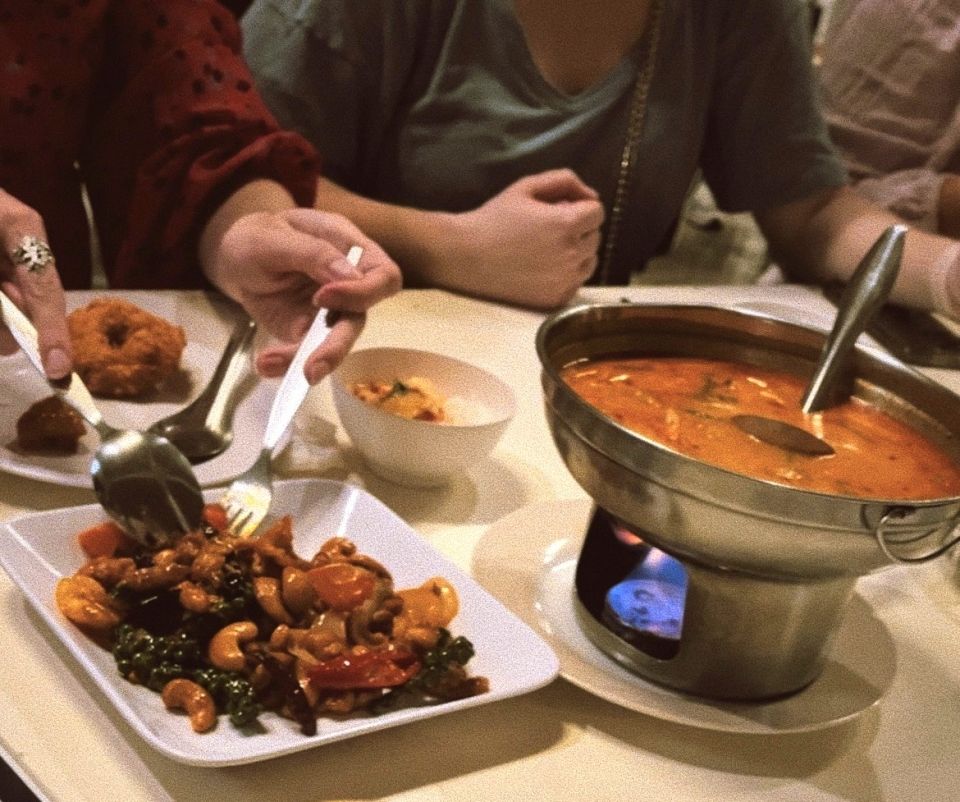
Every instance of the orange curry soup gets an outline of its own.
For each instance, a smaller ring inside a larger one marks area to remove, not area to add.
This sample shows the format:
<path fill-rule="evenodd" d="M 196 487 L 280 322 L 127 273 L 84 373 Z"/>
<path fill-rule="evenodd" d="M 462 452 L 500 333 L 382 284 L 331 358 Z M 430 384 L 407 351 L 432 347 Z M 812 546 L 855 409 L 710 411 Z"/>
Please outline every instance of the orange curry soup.
<path fill-rule="evenodd" d="M 856 398 L 818 413 L 803 414 L 799 404 L 807 382 L 788 373 L 733 362 L 688 358 L 616 358 L 578 362 L 563 369 L 562 378 L 582 398 L 620 424 L 675 451 L 744 475 L 824 493 L 874 499 L 933 499 L 960 495 L 960 467 L 943 451 L 916 430 Z M 815 457 L 793 453 L 759 441 L 737 428 L 729 419 L 736 414 L 752 414 L 786 421 L 821 437 L 835 449 L 834 455 Z"/>

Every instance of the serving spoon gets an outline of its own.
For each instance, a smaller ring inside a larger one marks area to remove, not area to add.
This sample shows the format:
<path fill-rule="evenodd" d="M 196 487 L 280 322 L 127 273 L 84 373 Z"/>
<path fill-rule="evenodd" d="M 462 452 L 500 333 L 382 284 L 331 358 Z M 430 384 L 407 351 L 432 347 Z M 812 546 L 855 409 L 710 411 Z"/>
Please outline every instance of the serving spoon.
<path fill-rule="evenodd" d="M 816 367 L 801 400 L 801 410 L 807 414 L 818 411 L 829 405 L 838 378 L 843 372 L 850 351 L 872 316 L 886 300 L 895 281 L 901 261 L 907 227 L 902 225 L 892 225 L 878 238 L 858 266 L 841 298 L 836 318 L 822 350 Z M 813 456 L 827 456 L 835 453 L 834 449 L 825 441 L 804 429 L 780 420 L 754 415 L 735 415 L 731 420 L 738 428 L 764 442 L 792 452 Z"/>
<path fill-rule="evenodd" d="M 149 548 L 156 548 L 199 525 L 204 502 L 198 482 L 188 461 L 167 439 L 151 433 L 117 429 L 108 425 L 97 408 L 88 389 L 75 372 L 61 381 L 47 380 L 52 390 L 75 409 L 98 432 L 101 442 L 90 463 L 90 471 L 95 493 L 105 511 L 131 536 Z M 0 290 L 0 317 L 35 369 L 46 379 L 40 355 L 36 328 L 10 299 Z"/>
<path fill-rule="evenodd" d="M 200 464 L 222 453 L 233 441 L 232 422 L 235 394 L 247 372 L 248 358 L 257 324 L 251 319 L 247 318 L 238 322 L 228 342 L 208 385 L 192 403 L 175 413 L 152 424 L 146 432 L 165 437 L 176 446 L 192 465 Z"/>

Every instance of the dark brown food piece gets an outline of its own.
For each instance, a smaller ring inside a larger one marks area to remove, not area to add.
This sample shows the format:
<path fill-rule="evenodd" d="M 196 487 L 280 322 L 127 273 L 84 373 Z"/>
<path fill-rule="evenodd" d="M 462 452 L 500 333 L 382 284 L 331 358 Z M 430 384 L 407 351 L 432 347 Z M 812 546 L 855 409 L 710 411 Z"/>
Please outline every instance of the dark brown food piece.
<path fill-rule="evenodd" d="M 57 396 L 50 396 L 34 404 L 25 411 L 16 422 L 17 443 L 23 451 L 65 454 L 77 453 L 79 440 L 85 432 L 84 422 L 78 412 Z"/>

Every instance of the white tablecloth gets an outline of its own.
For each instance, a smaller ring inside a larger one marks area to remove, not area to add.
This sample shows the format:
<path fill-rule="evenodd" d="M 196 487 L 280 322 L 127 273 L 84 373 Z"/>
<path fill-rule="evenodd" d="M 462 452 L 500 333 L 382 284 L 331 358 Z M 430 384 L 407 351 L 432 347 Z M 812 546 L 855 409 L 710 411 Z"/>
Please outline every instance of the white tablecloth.
<path fill-rule="evenodd" d="M 720 732 L 672 723 L 603 701 L 562 679 L 522 697 L 260 763 L 208 770 L 180 765 L 155 752 L 128 727 L 31 610 L 7 576 L 0 570 L 0 748 L 40 792 L 52 800 L 284 800 L 579 800 L 947 800 L 960 795 L 960 768 L 955 756 L 960 737 L 960 600 L 950 559 L 867 578 L 882 609 L 875 611 L 895 646 L 895 676 L 879 703 L 851 722 L 808 733 L 765 735 Z M 426 348 L 456 356 L 491 370 L 516 388 L 520 409 L 494 454 L 446 490 L 410 491 L 370 477 L 338 430 L 336 450 L 326 443 L 336 419 L 326 386 L 314 389 L 280 465 L 289 475 L 315 474 L 362 484 L 467 571 L 477 544 L 493 525 L 531 505 L 585 501 L 585 495 L 566 470 L 554 448 L 543 415 L 534 335 L 544 315 L 432 291 L 405 291 L 374 309 L 359 346 L 379 344 Z M 833 308 L 815 292 L 795 287 L 631 288 L 585 290 L 581 299 L 752 305 L 800 314 L 815 322 L 829 321 Z M 0 519 L 94 500 L 91 493 L 0 474 Z M 946 371 L 929 371 L 933 377 L 960 391 L 960 376 Z"/>

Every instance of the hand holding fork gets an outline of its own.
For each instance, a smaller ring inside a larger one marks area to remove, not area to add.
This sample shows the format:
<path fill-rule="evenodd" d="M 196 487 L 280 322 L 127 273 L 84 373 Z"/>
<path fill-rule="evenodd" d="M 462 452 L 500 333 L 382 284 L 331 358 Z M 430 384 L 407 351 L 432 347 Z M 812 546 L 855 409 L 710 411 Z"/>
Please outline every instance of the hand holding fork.
<path fill-rule="evenodd" d="M 257 529 L 269 510 L 272 499 L 272 453 L 305 398 L 310 386 L 304 374 L 304 365 L 308 356 L 327 338 L 331 328 L 327 321 L 327 310 L 320 309 L 299 346 L 279 386 L 270 411 L 259 455 L 249 469 L 234 480 L 220 501 L 227 514 L 229 530 L 236 535 L 247 538 Z M 364 253 L 362 247 L 356 245 L 350 248 L 346 258 L 355 267 Z"/>

